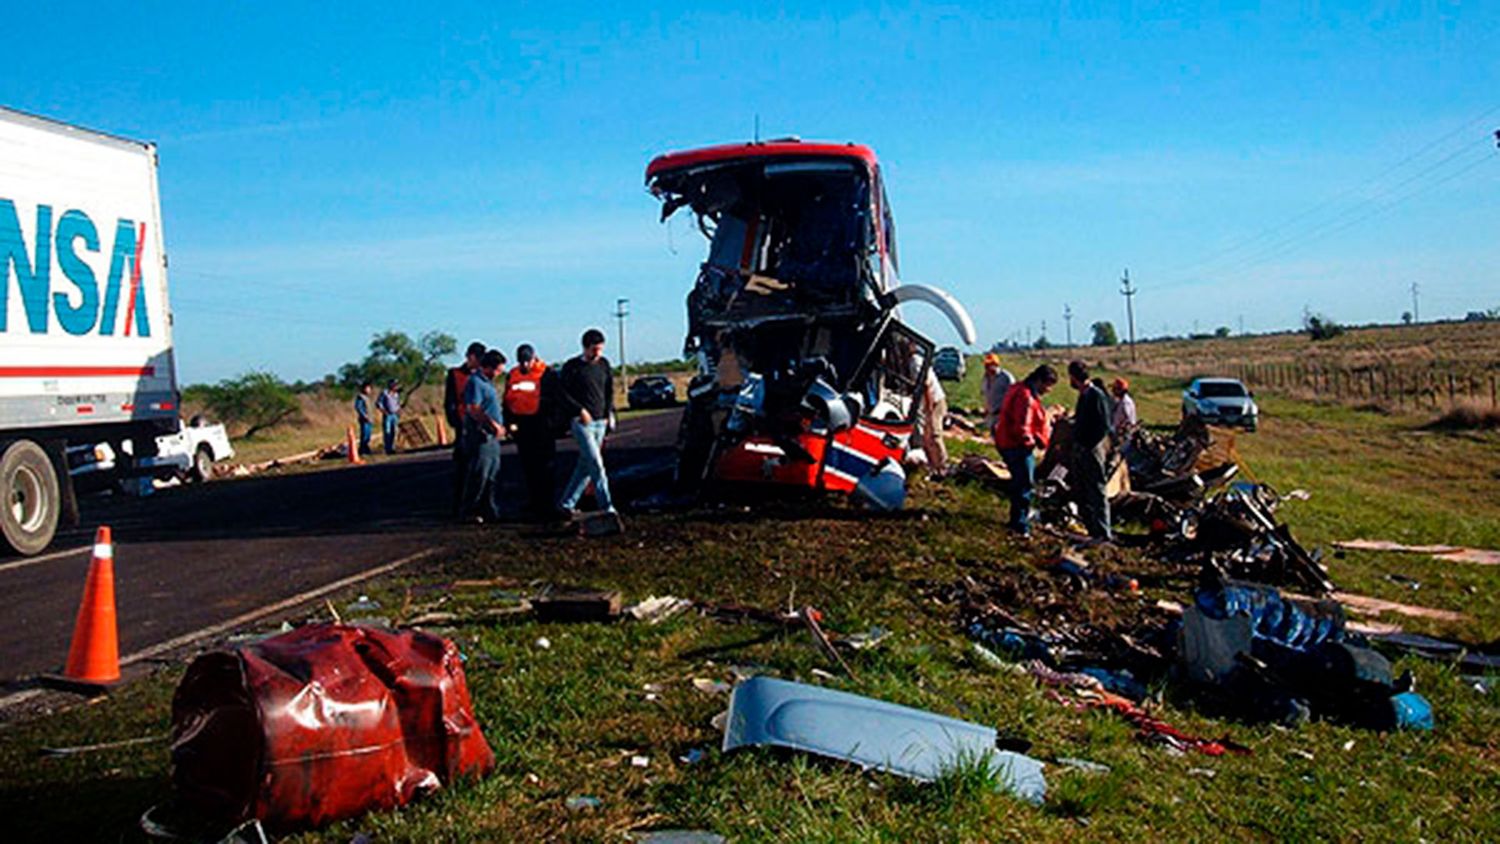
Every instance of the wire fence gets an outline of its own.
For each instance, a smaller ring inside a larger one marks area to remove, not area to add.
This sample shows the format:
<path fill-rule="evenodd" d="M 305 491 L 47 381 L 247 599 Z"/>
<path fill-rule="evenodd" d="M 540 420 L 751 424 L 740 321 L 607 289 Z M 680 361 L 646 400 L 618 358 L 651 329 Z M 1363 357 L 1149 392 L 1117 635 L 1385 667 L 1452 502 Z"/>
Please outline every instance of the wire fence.
<path fill-rule="evenodd" d="M 1267 363 L 1216 361 L 1206 369 L 1203 362 L 1166 361 L 1155 362 L 1142 361 L 1134 369 L 1154 375 L 1188 378 L 1208 374 L 1237 377 L 1249 387 L 1294 397 L 1353 404 L 1381 404 L 1392 407 L 1417 410 L 1449 408 L 1460 405 L 1484 405 L 1500 408 L 1500 376 L 1492 371 L 1445 367 L 1440 364 L 1339 366 L 1308 362 L 1281 362 Z"/>

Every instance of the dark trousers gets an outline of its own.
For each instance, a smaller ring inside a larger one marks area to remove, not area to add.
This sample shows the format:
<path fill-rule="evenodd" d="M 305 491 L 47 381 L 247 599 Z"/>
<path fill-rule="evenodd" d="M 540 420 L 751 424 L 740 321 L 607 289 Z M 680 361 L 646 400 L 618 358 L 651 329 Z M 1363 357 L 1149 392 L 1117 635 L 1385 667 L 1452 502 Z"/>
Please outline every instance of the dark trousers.
<path fill-rule="evenodd" d="M 466 517 L 479 516 L 491 521 L 498 520 L 500 513 L 499 495 L 501 468 L 501 448 L 498 440 L 491 440 L 466 449 L 467 468 L 460 514 Z"/>
<path fill-rule="evenodd" d="M 555 439 L 541 416 L 517 416 L 512 420 L 516 428 L 514 436 L 521 465 L 527 496 L 527 511 L 534 518 L 550 517 L 555 507 L 554 474 Z"/>
<path fill-rule="evenodd" d="M 1112 539 L 1110 509 L 1106 489 L 1107 482 L 1106 469 L 1108 442 L 1104 441 L 1089 449 L 1075 447 L 1072 457 L 1072 464 L 1069 481 L 1074 491 L 1081 521 L 1091 538 Z"/>
<path fill-rule="evenodd" d="M 371 440 L 373 433 L 373 424 L 368 421 L 359 421 L 359 453 L 363 455 L 371 453 Z"/>
<path fill-rule="evenodd" d="M 454 444 L 452 455 L 452 476 L 451 480 L 452 510 L 455 515 L 463 515 L 464 490 L 467 482 L 471 455 L 466 450 L 460 437 Z"/>
<path fill-rule="evenodd" d="M 1000 454 L 1011 477 L 1008 493 L 1010 504 L 1010 515 L 1008 526 L 1015 530 L 1023 532 L 1029 531 L 1029 520 L 1034 488 L 1035 458 L 1033 450 L 1029 446 L 1000 450 Z"/>

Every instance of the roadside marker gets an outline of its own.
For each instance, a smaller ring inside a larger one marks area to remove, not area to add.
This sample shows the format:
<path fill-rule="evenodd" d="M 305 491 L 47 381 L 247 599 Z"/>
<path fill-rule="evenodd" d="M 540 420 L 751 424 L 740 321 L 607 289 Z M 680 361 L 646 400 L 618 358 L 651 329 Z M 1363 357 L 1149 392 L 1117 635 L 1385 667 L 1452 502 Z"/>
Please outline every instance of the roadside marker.
<path fill-rule="evenodd" d="M 346 447 L 348 458 L 348 463 L 352 465 L 359 465 L 364 463 L 363 459 L 360 455 L 358 449 L 358 444 L 355 437 L 354 426 L 347 426 Z"/>
<path fill-rule="evenodd" d="M 110 526 L 100 526 L 97 530 L 91 561 L 75 625 L 74 634 L 62 676 L 47 676 L 42 679 L 50 685 L 96 693 L 119 681 L 120 677 L 117 619 L 115 600 L 112 536 Z"/>

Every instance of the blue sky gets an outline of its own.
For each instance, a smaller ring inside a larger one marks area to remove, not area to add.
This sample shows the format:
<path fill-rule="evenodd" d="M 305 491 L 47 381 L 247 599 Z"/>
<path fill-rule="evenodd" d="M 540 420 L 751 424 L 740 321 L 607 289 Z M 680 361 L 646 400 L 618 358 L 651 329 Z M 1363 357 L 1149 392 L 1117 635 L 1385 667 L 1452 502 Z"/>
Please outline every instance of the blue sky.
<path fill-rule="evenodd" d="M 1028 331 L 1063 340 L 1063 305 L 1072 305 L 1075 340 L 1096 318 L 1125 323 L 1117 279 L 1127 266 L 1136 284 L 1140 333 L 1293 326 L 1306 306 L 1346 322 L 1393 321 L 1410 305 L 1409 284 L 1420 283 L 1423 319 L 1500 305 L 1500 157 L 1489 134 L 1500 127 L 1500 5 L 1444 3 L 1173 3 L 1012 3 L 981 7 L 917 5 L 623 4 L 606 13 L 593 4 L 212 4 L 72 5 L 65 14 L 34 3 L 10 10 L 0 104 L 158 143 L 180 375 L 188 383 L 266 367 L 288 378 L 315 378 L 360 355 L 374 331 L 439 329 L 509 348 L 528 340 L 553 359 L 572 353 L 583 326 L 609 327 L 616 297 L 631 298 L 630 358 L 661 359 L 680 350 L 685 298 L 705 245 L 682 219 L 664 227 L 641 181 L 647 160 L 661 151 L 749 138 L 758 114 L 762 135 L 863 141 L 881 154 L 897 218 L 904 279 L 945 286 L 970 306 L 984 343 Z M 957 338 L 927 316 L 914 319 L 941 344 Z"/>

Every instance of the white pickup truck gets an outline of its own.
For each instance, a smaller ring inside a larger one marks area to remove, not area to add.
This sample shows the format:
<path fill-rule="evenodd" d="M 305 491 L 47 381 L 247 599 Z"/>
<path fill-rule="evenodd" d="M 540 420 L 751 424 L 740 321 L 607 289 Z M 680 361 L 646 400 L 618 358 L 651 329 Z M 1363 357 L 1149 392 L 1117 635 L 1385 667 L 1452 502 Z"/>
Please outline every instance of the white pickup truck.
<path fill-rule="evenodd" d="M 78 512 L 68 454 L 75 447 L 108 444 L 119 463 L 139 463 L 158 456 L 158 437 L 175 435 L 181 426 L 154 146 L 0 107 L 0 540 L 20 554 L 39 554 L 51 542 L 59 523 L 77 522 Z"/>
<path fill-rule="evenodd" d="M 156 454 L 121 462 L 110 443 L 72 446 L 68 450 L 70 473 L 77 492 L 84 493 L 109 488 L 115 481 L 125 481 L 122 463 L 128 462 L 131 475 L 165 481 L 174 479 L 190 483 L 203 483 L 213 478 L 213 463 L 233 458 L 234 451 L 223 424 L 207 424 L 197 416 L 191 422 L 174 433 L 156 437 Z M 124 447 L 131 450 L 131 443 L 125 442 Z"/>

